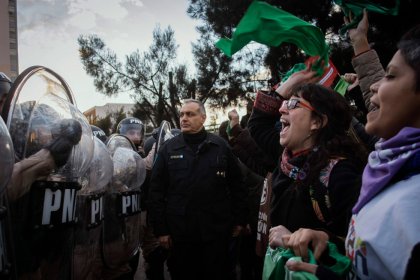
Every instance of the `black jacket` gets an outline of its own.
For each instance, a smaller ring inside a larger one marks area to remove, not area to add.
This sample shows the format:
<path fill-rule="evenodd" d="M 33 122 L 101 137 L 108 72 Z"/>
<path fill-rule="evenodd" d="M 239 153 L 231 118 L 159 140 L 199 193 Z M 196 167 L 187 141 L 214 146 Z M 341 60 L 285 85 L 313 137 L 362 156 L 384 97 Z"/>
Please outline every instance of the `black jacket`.
<path fill-rule="evenodd" d="M 278 168 L 273 172 L 271 210 L 270 214 L 272 226 L 282 225 L 292 231 L 292 232 L 300 228 L 322 229 L 328 232 L 333 240 L 339 247 L 339 249 L 344 250 L 344 245 L 335 238 L 342 237 L 346 235 L 351 214 L 351 209 L 356 201 L 360 191 L 361 173 L 361 168 L 349 159 L 343 159 L 337 163 L 331 171 L 329 177 L 328 196 L 331 204 L 329 224 L 322 223 L 317 217 L 315 213 L 309 192 L 308 186 L 299 185 L 287 176 Z M 255 108 L 248 123 L 249 129 L 254 139 L 265 152 L 279 158 L 282 151 L 279 142 L 279 134 L 273 128 L 278 117 L 267 114 Z M 306 156 L 292 159 L 295 166 L 302 167 L 305 163 Z"/>
<path fill-rule="evenodd" d="M 150 217 L 156 236 L 169 235 L 176 241 L 211 240 L 230 233 L 233 225 L 243 225 L 246 221 L 246 193 L 237 159 L 232 153 L 227 143 L 221 138 L 208 132 L 205 140 L 199 146 L 197 152 L 193 151 L 186 143 L 182 134 L 171 139 L 160 149 L 152 173 L 149 194 L 149 209 Z"/>
<path fill-rule="evenodd" d="M 317 217 L 314 210 L 312 199 L 309 192 L 309 187 L 291 179 L 280 170 L 276 169 L 273 174 L 272 189 L 271 211 L 270 215 L 272 226 L 282 225 L 293 232 L 301 228 L 321 229 L 330 233 L 331 238 L 339 237 L 344 238 L 347 234 L 348 226 L 351 216 L 351 209 L 357 200 L 360 190 L 361 173 L 358 167 L 348 159 L 342 159 L 334 166 L 329 175 L 329 182 L 327 190 L 331 208 L 322 213 L 328 214 L 327 222 L 321 222 Z M 296 166 L 302 167 L 305 162 L 306 155 L 301 157 L 291 159 Z M 312 185 L 312 189 L 323 188 L 327 188 L 319 183 Z M 337 244 L 344 252 L 344 244 Z"/>
<path fill-rule="evenodd" d="M 229 141 L 232 148 L 233 153 L 249 168 L 254 172 L 261 176 L 265 177 L 268 172 L 272 172 L 275 168 L 278 160 L 274 160 L 262 151 L 251 136 L 248 129 L 242 129 L 238 124 L 231 129 L 232 138 Z"/>

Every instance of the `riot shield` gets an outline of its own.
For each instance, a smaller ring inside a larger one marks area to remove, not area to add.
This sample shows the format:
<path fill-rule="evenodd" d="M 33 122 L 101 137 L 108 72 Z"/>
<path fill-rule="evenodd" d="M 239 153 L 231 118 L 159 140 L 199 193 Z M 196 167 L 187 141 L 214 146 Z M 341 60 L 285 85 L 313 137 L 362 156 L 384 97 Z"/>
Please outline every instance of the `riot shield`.
<path fill-rule="evenodd" d="M 102 268 L 101 245 L 100 241 L 102 229 L 102 223 L 104 215 L 103 210 L 103 205 L 104 195 L 106 187 L 111 182 L 113 171 L 113 163 L 109 153 L 105 145 L 100 139 L 95 137 L 94 155 L 92 161 L 88 170 L 83 177 L 81 190 L 77 193 L 77 222 L 75 236 L 74 263 L 74 279 L 100 279 Z"/>
<path fill-rule="evenodd" d="M 5 124 L 1 118 L 0 121 L 0 195 L 0 279 L 8 279 L 12 277 L 12 272 L 11 268 L 12 262 L 11 247 L 11 236 L 6 231 L 10 228 L 7 198 L 7 193 L 6 188 L 12 175 L 14 162 L 14 154 L 12 141 Z"/>
<path fill-rule="evenodd" d="M 8 192 L 17 272 L 18 278 L 45 279 L 72 279 L 74 232 L 76 216 L 76 194 L 81 187 L 79 179 L 86 172 L 93 155 L 93 133 L 84 115 L 75 107 L 72 93 L 65 81 L 57 74 L 49 69 L 39 66 L 34 66 L 21 73 L 13 85 L 4 111 L 7 116 L 7 124 L 13 143 L 16 161 L 13 176 L 8 188 Z"/>
<path fill-rule="evenodd" d="M 173 136 L 171 132 L 171 126 L 169 122 L 167 121 L 162 121 L 162 122 L 159 127 L 157 142 L 156 148 L 156 152 L 159 151 L 160 147 L 168 140 L 172 138 Z"/>
<path fill-rule="evenodd" d="M 138 252 L 140 243 L 140 188 L 145 179 L 146 173 L 144 161 L 132 147 L 126 148 L 131 145 L 130 139 L 117 135 L 113 135 L 109 140 L 107 145 L 112 156 L 114 167 L 112 182 L 105 197 L 104 206 L 105 213 L 103 227 L 103 243 L 102 250 L 105 263 L 108 268 L 106 278 L 115 278 L 127 271 L 129 261 Z"/>
<path fill-rule="evenodd" d="M 106 145 L 112 157 L 114 153 L 117 148 L 124 147 L 128 149 L 132 149 L 136 151 L 136 147 L 134 145 L 126 136 L 119 134 L 111 134 L 106 142 Z"/>
<path fill-rule="evenodd" d="M 155 150 L 154 152 L 155 154 L 154 159 L 157 155 L 157 153 L 164 143 L 175 136 L 172 132 L 171 126 L 169 122 L 164 120 L 160 125 L 158 129 L 157 141 L 155 146 Z"/>

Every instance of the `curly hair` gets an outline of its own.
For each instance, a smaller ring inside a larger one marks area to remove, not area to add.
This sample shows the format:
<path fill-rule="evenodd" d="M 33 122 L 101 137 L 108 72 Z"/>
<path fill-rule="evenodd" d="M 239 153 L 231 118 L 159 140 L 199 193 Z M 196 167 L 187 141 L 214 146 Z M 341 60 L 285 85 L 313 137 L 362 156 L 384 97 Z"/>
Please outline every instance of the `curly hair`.
<path fill-rule="evenodd" d="M 351 109 L 345 98 L 336 92 L 330 89 L 317 84 L 305 84 L 295 87 L 292 91 L 292 95 L 305 99 L 316 110 L 312 112 L 312 117 L 317 118 L 321 123 L 320 129 L 313 135 L 314 139 L 314 146 L 313 150 L 309 155 L 306 163 L 307 175 L 304 181 L 308 185 L 319 179 L 319 173 L 328 163 L 330 159 L 337 158 L 345 158 L 354 161 L 357 165 L 362 167 L 366 162 L 367 155 L 361 144 L 357 143 L 356 139 L 349 132 L 352 119 Z"/>

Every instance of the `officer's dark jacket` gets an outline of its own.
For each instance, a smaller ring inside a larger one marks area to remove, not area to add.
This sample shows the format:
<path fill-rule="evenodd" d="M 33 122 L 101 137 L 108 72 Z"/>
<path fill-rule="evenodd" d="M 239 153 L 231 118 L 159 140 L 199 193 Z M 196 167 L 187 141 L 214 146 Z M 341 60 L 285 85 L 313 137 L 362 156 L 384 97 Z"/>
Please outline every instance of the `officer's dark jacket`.
<path fill-rule="evenodd" d="M 152 225 L 156 236 L 169 235 L 175 240 L 181 241 L 202 240 L 211 240 L 230 233 L 233 225 L 244 225 L 246 220 L 246 192 L 237 159 L 232 153 L 227 143 L 218 136 L 208 133 L 206 139 L 200 144 L 196 153 L 186 144 L 182 134 L 171 139 L 160 149 L 152 173 L 149 194 L 149 212 Z"/>

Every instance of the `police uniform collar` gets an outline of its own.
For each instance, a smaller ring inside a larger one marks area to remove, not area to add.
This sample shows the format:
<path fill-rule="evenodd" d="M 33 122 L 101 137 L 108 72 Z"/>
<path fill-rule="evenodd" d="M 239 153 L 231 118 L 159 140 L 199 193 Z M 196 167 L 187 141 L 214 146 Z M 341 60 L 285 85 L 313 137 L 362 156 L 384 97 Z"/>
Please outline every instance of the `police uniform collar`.
<path fill-rule="evenodd" d="M 193 144 L 198 144 L 203 142 L 207 137 L 207 133 L 203 126 L 203 128 L 198 132 L 193 134 L 190 134 L 182 133 L 183 137 L 185 142 L 190 145 Z"/>
<path fill-rule="evenodd" d="M 187 144 L 184 137 L 185 134 L 181 133 L 173 138 L 173 143 L 172 145 L 173 149 L 181 149 L 187 146 Z M 204 142 L 206 142 L 209 144 L 220 145 L 219 141 L 217 141 L 217 139 L 218 137 L 210 133 L 208 133 L 204 128 L 203 130 L 199 132 L 204 132 L 205 134 Z"/>

